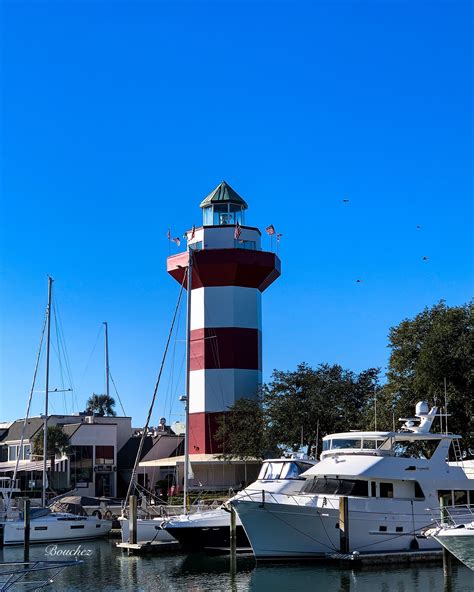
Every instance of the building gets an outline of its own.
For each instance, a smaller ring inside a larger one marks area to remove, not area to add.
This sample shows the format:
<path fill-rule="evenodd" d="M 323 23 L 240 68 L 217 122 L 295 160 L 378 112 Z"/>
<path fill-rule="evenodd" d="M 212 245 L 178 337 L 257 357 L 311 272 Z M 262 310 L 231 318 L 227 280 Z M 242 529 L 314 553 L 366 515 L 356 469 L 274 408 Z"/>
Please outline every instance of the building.
<path fill-rule="evenodd" d="M 76 415 L 52 415 L 48 417 L 48 426 L 61 425 L 64 431 L 69 437 L 69 449 L 67 453 L 55 459 L 54 471 L 51 471 L 51 459 L 46 460 L 51 488 L 57 492 L 75 490 L 81 495 L 90 496 L 115 496 L 117 492 L 117 453 L 128 441 L 132 434 L 131 417 L 101 417 L 94 415 L 78 414 Z M 18 474 L 19 488 L 28 496 L 33 497 L 39 494 L 42 484 L 43 459 L 34 455 L 33 443 L 36 435 L 42 431 L 44 422 L 43 417 L 30 417 L 25 424 L 23 419 L 13 422 L 0 431 L 0 474 L 12 476 L 18 459 Z M 23 443 L 20 447 L 23 432 Z"/>
<path fill-rule="evenodd" d="M 260 229 L 245 224 L 247 204 L 227 183 L 223 182 L 200 203 L 203 214 L 203 226 L 187 231 L 187 251 L 168 257 L 166 270 L 179 284 L 186 283 L 186 271 L 192 254 L 192 284 L 190 318 L 190 381 L 189 404 L 189 438 L 188 445 L 195 486 L 225 488 L 252 479 L 255 475 L 255 463 L 225 462 L 218 458 L 220 451 L 214 437 L 219 418 L 239 399 L 256 397 L 262 378 L 261 294 L 280 276 L 280 260 L 275 253 L 262 250 Z M 183 467 L 184 459 L 180 458 L 145 460 L 139 466 L 148 467 Z"/>

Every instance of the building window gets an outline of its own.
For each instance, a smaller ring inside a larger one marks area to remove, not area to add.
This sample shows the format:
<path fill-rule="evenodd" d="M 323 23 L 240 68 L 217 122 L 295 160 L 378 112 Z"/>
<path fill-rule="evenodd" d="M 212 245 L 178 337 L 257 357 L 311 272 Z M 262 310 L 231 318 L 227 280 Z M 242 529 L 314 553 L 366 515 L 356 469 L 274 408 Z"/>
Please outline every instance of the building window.
<path fill-rule="evenodd" d="M 95 451 L 96 455 L 95 462 L 96 465 L 114 465 L 114 446 L 97 446 Z"/>
<path fill-rule="evenodd" d="M 31 456 L 31 445 L 29 444 L 23 446 L 23 454 L 22 458 L 25 460 L 30 460 Z"/>
<path fill-rule="evenodd" d="M 16 461 L 18 456 L 19 450 L 19 446 L 17 445 L 9 445 L 8 450 L 8 460 L 11 461 Z"/>
<path fill-rule="evenodd" d="M 70 454 L 70 469 L 72 485 L 74 487 L 79 482 L 93 482 L 93 446 L 72 446 Z"/>

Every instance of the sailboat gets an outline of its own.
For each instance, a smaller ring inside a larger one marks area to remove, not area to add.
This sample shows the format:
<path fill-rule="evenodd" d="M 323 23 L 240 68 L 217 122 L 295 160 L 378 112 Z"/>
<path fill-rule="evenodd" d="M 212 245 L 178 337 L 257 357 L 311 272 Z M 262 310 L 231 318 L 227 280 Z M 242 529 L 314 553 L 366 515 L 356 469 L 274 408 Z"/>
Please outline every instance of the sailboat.
<path fill-rule="evenodd" d="M 42 507 L 33 509 L 30 516 L 30 543 L 42 543 L 53 542 L 57 543 L 102 537 L 107 535 L 111 529 L 113 522 L 84 515 L 77 515 L 66 512 L 53 512 L 46 507 L 48 482 L 47 477 L 48 423 L 49 368 L 50 356 L 50 337 L 52 290 L 53 279 L 48 277 L 48 302 L 46 312 L 46 364 L 45 387 L 45 401 L 43 435 L 43 461 L 42 484 Z M 6 519 L 3 523 L 3 545 L 9 545 L 23 544 L 25 527 L 22 512 L 18 519 Z"/>
<path fill-rule="evenodd" d="M 185 277 L 187 281 L 186 333 L 186 365 L 185 396 L 179 398 L 185 402 L 186 423 L 184 443 L 185 452 L 183 513 L 187 515 L 188 484 L 191 473 L 188 448 L 189 434 L 189 393 L 190 387 L 189 383 L 190 363 L 190 324 L 192 277 L 193 253 L 190 248 L 187 271 Z M 163 516 L 147 518 L 137 518 L 137 541 L 144 543 L 160 542 L 165 543 L 176 542 L 175 538 L 161 527 Z M 132 489 L 135 484 L 136 473 L 153 408 L 163 367 L 174 326 L 184 284 L 183 280 L 177 304 L 157 381 L 140 443 L 135 461 L 131 479 L 124 506 L 126 508 Z M 128 543 L 130 539 L 129 521 L 124 512 L 119 519 L 121 527 L 121 535 L 122 543 Z"/>

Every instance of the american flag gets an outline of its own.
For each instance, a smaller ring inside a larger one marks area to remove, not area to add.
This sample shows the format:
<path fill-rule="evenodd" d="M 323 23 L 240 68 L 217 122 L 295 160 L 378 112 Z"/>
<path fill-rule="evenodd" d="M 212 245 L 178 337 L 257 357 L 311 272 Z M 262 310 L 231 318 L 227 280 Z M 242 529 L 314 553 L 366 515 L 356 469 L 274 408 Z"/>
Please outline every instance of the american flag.
<path fill-rule="evenodd" d="M 267 234 L 270 235 L 270 236 L 275 234 L 275 229 L 273 225 L 269 225 L 266 229 Z"/>
<path fill-rule="evenodd" d="M 276 236 L 277 242 L 280 242 L 280 240 L 283 235 L 282 233 L 278 233 Z"/>
<path fill-rule="evenodd" d="M 241 234 L 241 227 L 239 223 L 240 222 L 237 222 L 235 227 L 234 234 L 234 238 L 238 240 Z"/>
<path fill-rule="evenodd" d="M 193 225 L 191 231 L 191 235 L 190 239 L 194 239 L 195 237 L 195 225 Z"/>
<path fill-rule="evenodd" d="M 170 242 L 171 238 L 171 234 L 170 229 L 168 229 L 167 236 L 167 237 Z"/>
<path fill-rule="evenodd" d="M 176 237 L 172 239 L 171 238 L 172 242 L 176 243 L 177 246 L 180 246 L 180 242 L 181 242 L 179 237 Z"/>

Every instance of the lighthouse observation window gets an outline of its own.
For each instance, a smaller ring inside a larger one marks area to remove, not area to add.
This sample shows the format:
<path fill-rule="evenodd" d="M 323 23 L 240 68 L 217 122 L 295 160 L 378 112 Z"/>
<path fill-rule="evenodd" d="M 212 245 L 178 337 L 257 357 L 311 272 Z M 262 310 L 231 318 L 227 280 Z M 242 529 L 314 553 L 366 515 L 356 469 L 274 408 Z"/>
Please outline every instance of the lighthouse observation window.
<path fill-rule="evenodd" d="M 234 242 L 234 246 L 237 248 L 251 250 L 256 250 L 256 241 L 245 240 L 235 239 Z"/>

